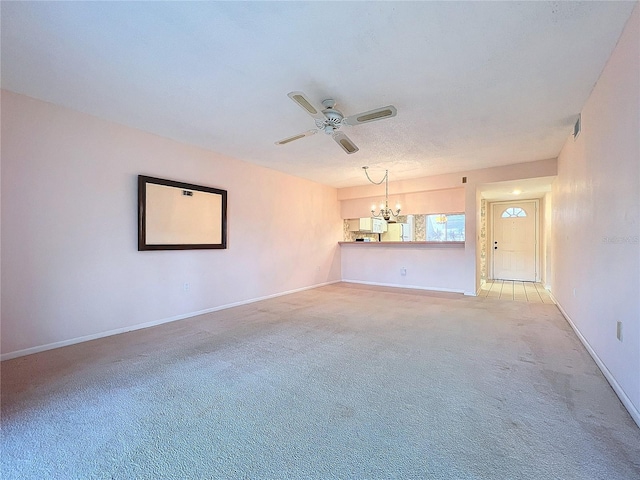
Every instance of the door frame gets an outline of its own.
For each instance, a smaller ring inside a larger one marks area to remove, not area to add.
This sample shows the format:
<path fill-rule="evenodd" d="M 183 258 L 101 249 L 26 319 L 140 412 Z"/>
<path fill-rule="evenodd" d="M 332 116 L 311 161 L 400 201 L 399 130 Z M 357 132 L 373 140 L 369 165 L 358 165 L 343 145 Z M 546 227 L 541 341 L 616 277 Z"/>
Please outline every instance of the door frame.
<path fill-rule="evenodd" d="M 494 205 L 510 205 L 516 203 L 530 203 L 534 204 L 535 210 L 534 229 L 535 245 L 534 254 L 535 282 L 541 282 L 540 247 L 540 199 L 524 199 L 520 200 L 498 201 L 488 203 L 488 209 L 492 213 L 487 216 L 491 223 L 489 243 L 486 248 L 489 251 L 488 279 L 495 280 L 494 273 L 494 224 Z"/>

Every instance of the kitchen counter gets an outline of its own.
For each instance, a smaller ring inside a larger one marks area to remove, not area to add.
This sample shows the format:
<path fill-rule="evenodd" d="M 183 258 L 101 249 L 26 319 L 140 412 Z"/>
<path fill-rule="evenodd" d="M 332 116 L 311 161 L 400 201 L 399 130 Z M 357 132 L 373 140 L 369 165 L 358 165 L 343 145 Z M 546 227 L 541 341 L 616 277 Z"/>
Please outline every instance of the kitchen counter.
<path fill-rule="evenodd" d="M 398 241 L 384 242 L 376 241 L 372 242 L 352 241 L 339 241 L 339 245 L 351 245 L 384 246 L 423 246 L 421 247 L 430 246 L 440 246 L 455 247 L 457 246 L 464 247 L 465 242 L 455 241 L 412 241 L 404 242 Z"/>

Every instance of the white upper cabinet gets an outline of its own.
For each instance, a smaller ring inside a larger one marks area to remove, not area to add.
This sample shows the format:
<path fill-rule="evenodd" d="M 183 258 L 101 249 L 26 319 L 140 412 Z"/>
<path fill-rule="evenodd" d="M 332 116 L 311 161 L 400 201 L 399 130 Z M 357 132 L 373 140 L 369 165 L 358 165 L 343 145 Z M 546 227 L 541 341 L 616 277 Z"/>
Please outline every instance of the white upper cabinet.
<path fill-rule="evenodd" d="M 372 233 L 383 233 L 387 231 L 387 224 L 384 219 L 374 218 L 361 218 L 357 219 L 349 219 L 349 231 L 355 232 Z"/>

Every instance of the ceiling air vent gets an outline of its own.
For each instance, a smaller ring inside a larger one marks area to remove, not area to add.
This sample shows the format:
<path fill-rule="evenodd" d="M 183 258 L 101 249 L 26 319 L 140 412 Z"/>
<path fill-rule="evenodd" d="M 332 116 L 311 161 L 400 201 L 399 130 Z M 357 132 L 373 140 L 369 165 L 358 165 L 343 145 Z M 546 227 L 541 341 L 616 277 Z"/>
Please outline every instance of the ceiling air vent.
<path fill-rule="evenodd" d="M 576 122 L 574 126 L 574 129 L 573 134 L 574 140 L 577 138 L 580 133 L 581 129 L 581 115 L 579 114 Z"/>

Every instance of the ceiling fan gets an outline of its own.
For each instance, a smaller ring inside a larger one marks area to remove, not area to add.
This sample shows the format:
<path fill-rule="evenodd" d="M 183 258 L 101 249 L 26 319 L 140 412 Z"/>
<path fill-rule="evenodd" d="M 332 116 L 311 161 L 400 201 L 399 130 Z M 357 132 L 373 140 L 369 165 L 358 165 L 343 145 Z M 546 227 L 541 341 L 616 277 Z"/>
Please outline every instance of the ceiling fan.
<path fill-rule="evenodd" d="M 335 108 L 336 102 L 332 99 L 327 99 L 322 101 L 323 109 L 316 107 L 307 97 L 303 92 L 295 91 L 287 94 L 290 98 L 310 115 L 314 118 L 317 129 L 313 130 L 308 130 L 299 134 L 277 141 L 275 145 L 283 145 L 299 139 L 313 135 L 320 131 L 324 131 L 325 134 L 330 135 L 347 154 L 353 154 L 359 150 L 357 146 L 342 132 L 338 130 L 344 125 L 352 126 L 393 117 L 397 114 L 396 108 L 391 105 L 360 113 L 346 117 L 340 111 Z"/>

